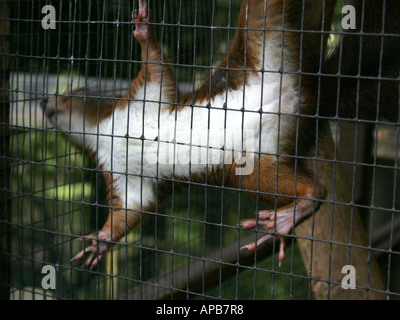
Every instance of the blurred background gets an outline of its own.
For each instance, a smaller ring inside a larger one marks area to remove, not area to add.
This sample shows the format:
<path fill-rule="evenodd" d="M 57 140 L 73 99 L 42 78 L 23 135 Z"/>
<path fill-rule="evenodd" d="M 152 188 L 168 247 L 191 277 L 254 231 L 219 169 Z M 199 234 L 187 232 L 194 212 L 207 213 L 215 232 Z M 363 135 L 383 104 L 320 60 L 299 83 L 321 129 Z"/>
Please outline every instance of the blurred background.
<path fill-rule="evenodd" d="M 238 190 L 189 184 L 180 185 L 173 183 L 172 197 L 144 220 L 121 244 L 114 246 L 99 267 L 91 270 L 82 267 L 80 262 L 70 260 L 84 245 L 76 239 L 101 228 L 108 214 L 104 179 L 86 154 L 70 145 L 63 135 L 48 125 L 41 112 L 40 102 L 44 95 L 64 94 L 73 88 L 86 86 L 113 97 L 126 92 L 141 66 L 140 49 L 132 34 L 134 29 L 131 13 L 137 1 L 129 0 L 72 0 L 52 1 L 8 0 L 10 36 L 9 49 L 10 73 L 9 81 L 10 103 L 10 153 L 11 173 L 8 193 L 11 199 L 11 250 L 9 254 L 11 299 L 100 299 L 172 297 L 188 298 L 257 299 L 313 299 L 308 272 L 295 242 L 287 251 L 288 258 L 280 268 L 275 253 L 257 257 L 250 265 L 232 265 L 234 272 L 225 278 L 218 257 L 228 245 L 232 245 L 239 249 L 237 241 L 251 233 L 237 228 L 241 219 L 254 217 L 259 205 Z M 194 90 L 212 71 L 211 67 L 226 54 L 229 41 L 233 36 L 240 6 L 241 0 L 164 0 L 152 0 L 151 5 L 156 37 L 167 52 L 182 91 Z M 364 131 L 368 142 L 363 153 L 357 200 L 362 210 L 365 225 L 375 246 L 384 249 L 375 253 L 389 289 L 389 299 L 398 299 L 400 294 L 400 242 L 397 236 L 400 204 L 399 171 L 399 131 L 391 127 L 380 126 Z M 57 290 L 41 290 L 42 267 L 49 264 L 57 268 Z M 201 285 L 172 293 L 178 282 L 176 271 L 189 275 L 196 268 L 200 270 L 195 281 Z M 42 7 L 49 4 L 56 8 L 56 30 L 42 28 Z M 349 140 L 333 123 L 332 130 L 338 145 L 345 147 Z M 210 274 L 210 256 L 216 256 L 214 271 Z M 351 182 L 353 165 L 348 174 Z M 338 38 L 331 37 L 332 45 Z"/>

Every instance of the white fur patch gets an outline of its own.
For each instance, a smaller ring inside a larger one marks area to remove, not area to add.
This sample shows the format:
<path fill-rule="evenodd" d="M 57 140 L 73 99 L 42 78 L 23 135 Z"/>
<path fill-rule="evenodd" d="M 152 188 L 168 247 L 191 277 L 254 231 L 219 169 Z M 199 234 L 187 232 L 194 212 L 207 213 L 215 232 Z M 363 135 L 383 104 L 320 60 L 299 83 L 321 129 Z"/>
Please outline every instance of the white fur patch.
<path fill-rule="evenodd" d="M 154 188 L 157 178 L 188 177 L 192 174 L 200 173 L 213 166 L 235 162 L 246 164 L 251 171 L 251 156 L 258 152 L 276 154 L 278 143 L 278 129 L 281 124 L 278 112 L 291 114 L 295 112 L 297 103 L 296 94 L 289 84 L 285 86 L 285 90 L 280 90 L 279 74 L 268 78 L 262 87 L 261 79 L 251 79 L 245 89 L 233 91 L 216 96 L 209 104 L 209 109 L 206 102 L 199 106 L 183 108 L 180 112 L 170 114 L 167 106 L 159 103 L 134 101 L 124 109 L 116 109 L 112 119 L 104 119 L 96 128 L 87 128 L 86 132 L 98 133 L 99 135 L 84 136 L 92 151 L 97 151 L 98 160 L 104 169 L 113 173 L 117 190 L 128 208 L 145 207 L 154 201 Z M 146 100 L 160 101 L 160 84 L 149 84 L 146 89 Z M 143 91 L 136 99 L 145 96 Z"/>

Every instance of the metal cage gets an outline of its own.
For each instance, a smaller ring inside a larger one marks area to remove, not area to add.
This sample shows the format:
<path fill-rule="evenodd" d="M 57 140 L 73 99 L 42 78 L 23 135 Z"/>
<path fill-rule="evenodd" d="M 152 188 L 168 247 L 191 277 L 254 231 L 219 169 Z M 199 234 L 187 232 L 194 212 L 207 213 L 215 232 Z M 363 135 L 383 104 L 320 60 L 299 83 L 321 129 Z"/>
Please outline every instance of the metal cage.
<path fill-rule="evenodd" d="M 140 69 L 140 48 L 132 35 L 134 28 L 131 12 L 137 5 L 137 0 L 61 0 L 5 0 L 0 2 L 0 57 L 1 61 L 0 162 L 0 297 L 12 299 L 338 299 L 398 299 L 400 295 L 400 216 L 399 155 L 400 119 L 394 122 L 350 120 L 333 117 L 330 126 L 332 135 L 320 148 L 321 159 L 317 153 L 315 161 L 330 192 L 322 208 L 290 237 L 286 260 L 279 267 L 277 255 L 279 242 L 273 240 L 251 253 L 240 250 L 242 244 L 258 235 L 257 231 L 248 231 L 240 227 L 240 220 L 253 217 L 261 204 L 248 198 L 242 190 L 172 178 L 170 196 L 131 233 L 113 247 L 96 269 L 82 267 L 80 262 L 70 260 L 84 245 L 78 240 L 81 236 L 100 229 L 108 214 L 106 186 L 100 170 L 86 153 L 68 142 L 60 131 L 49 125 L 42 113 L 40 102 L 46 96 L 71 96 L 71 90 L 78 87 L 89 87 L 100 95 L 115 100 L 125 93 Z M 155 36 L 168 54 L 181 92 L 191 92 L 215 69 L 215 65 L 226 53 L 229 42 L 233 37 L 241 0 L 151 0 Z M 335 12 L 335 18 L 330 29 L 320 33 L 330 35 L 330 46 L 340 41 L 342 9 L 347 2 L 339 0 Z M 357 272 L 356 290 L 344 289 L 343 284 L 349 271 L 345 266 L 354 266 Z M 48 12 L 42 8 L 49 5 L 55 9 L 55 29 L 42 27 Z M 56 270 L 55 288 L 43 287 L 43 280 L 47 276 L 46 265 Z M 398 74 L 396 80 L 400 89 Z"/>

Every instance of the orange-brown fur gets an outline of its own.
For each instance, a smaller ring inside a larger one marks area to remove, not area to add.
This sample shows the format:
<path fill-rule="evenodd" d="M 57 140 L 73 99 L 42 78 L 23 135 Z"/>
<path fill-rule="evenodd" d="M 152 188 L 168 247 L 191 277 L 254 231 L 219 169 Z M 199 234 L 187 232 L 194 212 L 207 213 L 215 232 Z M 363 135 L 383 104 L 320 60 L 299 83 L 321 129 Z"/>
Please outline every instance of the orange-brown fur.
<path fill-rule="evenodd" d="M 283 48 L 277 48 L 275 59 L 280 62 L 283 55 L 282 72 L 286 73 L 300 71 L 300 47 L 307 48 L 314 46 L 321 40 L 315 36 L 303 36 L 311 45 L 301 44 L 301 37 L 299 33 L 286 31 L 283 38 L 281 30 L 299 30 L 301 23 L 301 16 L 298 11 L 302 9 L 298 4 L 293 6 L 293 1 L 287 1 L 284 9 L 284 1 L 248 1 L 244 0 L 241 8 L 238 23 L 238 29 L 230 46 L 229 54 L 221 62 L 211 77 L 205 80 L 198 90 L 179 96 L 176 87 L 175 79 L 167 58 L 155 38 L 150 25 L 148 38 L 140 41 L 142 58 L 144 62 L 138 75 L 131 84 L 130 91 L 121 99 L 116 102 L 115 108 L 123 108 L 127 106 L 127 100 L 135 97 L 136 92 L 149 82 L 162 77 L 162 90 L 167 94 L 171 112 L 180 112 L 185 106 L 200 104 L 227 90 L 241 89 L 250 78 L 263 71 L 261 57 L 265 42 L 264 36 L 276 38 L 276 42 Z M 314 178 L 305 170 L 300 167 L 295 171 L 294 159 L 267 155 L 256 157 L 255 170 L 249 176 L 237 176 L 234 172 L 239 165 L 235 164 L 216 167 L 204 174 L 191 176 L 190 180 L 217 184 L 222 182 L 248 192 L 251 197 L 256 197 L 263 203 L 279 207 L 278 211 L 293 208 L 295 203 L 306 202 L 308 206 L 313 206 L 312 199 L 324 199 L 325 189 L 314 182 Z M 117 241 L 136 226 L 140 220 L 140 211 L 151 211 L 152 208 L 136 208 L 136 211 L 124 209 L 118 195 L 111 192 L 113 184 L 111 174 L 107 173 L 105 175 L 109 187 L 109 197 L 112 201 L 112 210 L 103 230 L 108 228 L 112 230 L 113 240 Z M 296 152 L 296 139 L 287 139 L 287 137 L 295 137 L 298 129 L 295 124 L 290 132 L 281 133 L 281 151 L 283 155 L 299 155 L 302 151 Z M 304 26 L 310 30 L 321 30 L 320 19 L 312 17 L 311 21 L 318 20 L 316 24 Z M 317 5 L 315 10 L 311 4 L 307 13 L 322 16 L 321 8 Z M 307 124 L 307 120 L 293 116 L 293 123 Z M 299 112 L 308 114 L 314 111 L 307 105 Z M 314 54 L 308 53 L 307 58 L 316 58 L 321 53 L 317 49 Z M 104 109 L 102 116 L 110 115 L 110 109 Z M 309 70 L 311 65 L 304 62 L 302 68 Z M 329 16 L 333 7 L 331 4 L 325 14 Z M 301 100 L 306 100 L 309 93 L 305 91 Z M 285 11 L 285 19 L 281 13 Z"/>
<path fill-rule="evenodd" d="M 194 107 L 228 91 L 243 90 L 250 79 L 273 73 L 281 75 L 283 91 L 288 83 L 296 88 L 298 95 L 298 113 L 280 115 L 280 119 L 288 124 L 282 127 L 279 133 L 279 150 L 277 154 L 256 154 L 253 173 L 246 175 L 236 175 L 236 169 L 240 166 L 236 163 L 214 166 L 205 172 L 186 177 L 173 177 L 178 179 L 232 186 L 246 192 L 252 197 L 276 210 L 259 210 L 258 219 L 246 219 L 242 225 L 246 228 L 252 228 L 258 225 L 267 227 L 270 232 L 275 231 L 280 236 L 287 234 L 290 230 L 280 233 L 271 226 L 277 218 L 271 216 L 284 216 L 290 213 L 295 216 L 298 223 L 319 208 L 319 200 L 325 199 L 326 193 L 325 188 L 318 183 L 313 173 L 309 172 L 303 158 L 312 157 L 313 146 L 317 144 L 318 136 L 317 130 L 324 131 L 322 125 L 314 116 L 320 114 L 317 108 L 319 90 L 318 77 L 311 75 L 320 72 L 320 62 L 325 54 L 324 48 L 327 37 L 321 33 L 330 28 L 335 1 L 304 1 L 286 0 L 244 0 L 240 10 L 236 33 L 229 47 L 229 53 L 217 66 L 211 76 L 205 80 L 199 89 L 181 96 L 177 89 L 173 72 L 167 58 L 155 37 L 150 23 L 145 38 L 141 36 L 140 29 L 135 37 L 140 43 L 143 63 L 140 72 L 131 84 L 129 92 L 120 99 L 100 101 L 96 98 L 88 97 L 77 99 L 73 97 L 59 98 L 58 103 L 61 108 L 80 108 L 85 111 L 85 117 L 94 124 L 111 116 L 117 108 L 127 108 L 129 99 L 137 99 L 137 93 L 152 82 L 161 82 L 163 101 L 160 101 L 160 106 L 166 105 L 169 113 L 180 112 L 189 106 Z M 117 192 L 112 172 L 103 171 L 108 188 L 108 196 L 110 204 L 110 215 L 103 229 L 100 233 L 89 236 L 93 241 L 90 251 L 85 249 L 75 257 L 80 260 L 87 251 L 91 253 L 85 264 L 89 266 L 97 253 L 97 247 L 101 242 L 118 241 L 139 223 L 143 212 L 152 211 L 154 204 L 128 209 Z M 335 97 L 324 100 L 324 97 L 331 97 L 328 89 L 322 88 L 322 102 L 331 104 Z M 378 4 L 370 0 L 368 8 L 368 16 L 374 16 L 373 8 Z M 139 0 L 142 11 L 147 9 L 147 1 Z M 267 59 L 273 70 L 264 69 L 264 59 Z M 111 232 L 111 239 L 99 235 L 103 231 Z M 268 57 L 262 57 L 267 43 L 272 47 L 268 49 Z M 399 6 L 395 1 L 387 0 L 392 9 Z M 168 195 L 157 193 L 159 200 Z M 353 47 L 346 42 L 345 49 Z M 328 109 L 326 105 L 321 105 L 322 110 Z M 390 19 L 390 27 L 395 19 Z M 280 66 L 279 71 L 273 68 Z M 167 184 L 161 181 L 159 185 Z"/>
<path fill-rule="evenodd" d="M 141 69 L 136 77 L 132 82 L 129 91 L 117 102 L 116 107 L 120 107 L 122 108 L 126 107 L 128 100 L 134 98 L 139 89 L 146 86 L 146 84 L 152 81 L 162 81 L 162 89 L 167 101 L 170 103 L 175 103 L 175 99 L 178 95 L 176 87 L 176 83 L 172 68 L 166 55 L 163 48 L 159 44 L 154 35 L 153 29 L 151 24 L 148 25 L 148 37 L 145 39 L 138 39 L 141 49 L 142 65 Z M 151 18 L 151 11 L 149 8 L 149 14 Z"/>
<path fill-rule="evenodd" d="M 284 1 L 243 1 L 240 13 L 237 32 L 230 46 L 229 55 L 223 59 L 212 76 L 213 80 L 207 79 L 200 88 L 193 93 L 188 93 L 180 99 L 178 105 L 195 104 L 211 98 L 222 91 L 237 89 L 245 84 L 246 79 L 256 74 L 260 70 L 262 62 L 258 59 L 263 53 L 265 29 L 277 31 L 269 33 L 269 37 L 281 38 L 283 33 L 278 30 L 300 30 L 301 16 L 298 11 L 302 9 L 300 4 L 293 6 L 293 1 L 287 1 L 284 9 Z M 304 169 L 299 166 L 296 173 L 294 159 L 282 158 L 278 161 L 276 156 L 261 155 L 259 161 L 256 161 L 253 173 L 247 176 L 238 176 L 234 174 L 235 164 L 225 166 L 226 183 L 243 190 L 247 190 L 250 196 L 257 196 L 262 202 L 274 205 L 276 200 L 278 207 L 293 203 L 296 197 L 321 199 L 325 198 L 325 189 L 320 185 L 314 183 L 314 178 Z M 300 65 L 300 56 L 301 37 L 298 32 L 285 32 L 283 45 L 284 62 L 283 66 L 285 72 L 292 72 L 299 71 Z M 310 25 L 305 24 L 304 28 L 310 30 L 322 30 L 322 6 L 309 4 L 305 9 L 307 21 L 312 21 Z M 294 125 L 291 132 L 283 132 L 280 141 L 282 154 L 301 155 L 302 150 L 296 151 L 296 139 L 288 139 L 288 137 L 296 137 L 298 128 Z M 305 35 L 310 46 L 314 46 L 321 41 L 320 35 Z M 320 55 L 319 46 L 306 55 L 312 62 Z M 325 13 L 325 17 L 331 17 L 335 1 L 328 1 Z M 309 124 L 307 119 L 293 117 L 300 122 L 299 127 Z M 224 72 L 226 81 L 219 82 L 217 75 Z M 313 109 L 309 105 L 301 113 L 313 113 Z M 282 49 L 276 48 L 276 58 L 280 60 Z M 311 70 L 312 64 L 304 62 L 302 68 Z M 303 100 L 307 100 L 310 93 L 303 91 Z M 281 13 L 285 11 L 285 22 Z"/>

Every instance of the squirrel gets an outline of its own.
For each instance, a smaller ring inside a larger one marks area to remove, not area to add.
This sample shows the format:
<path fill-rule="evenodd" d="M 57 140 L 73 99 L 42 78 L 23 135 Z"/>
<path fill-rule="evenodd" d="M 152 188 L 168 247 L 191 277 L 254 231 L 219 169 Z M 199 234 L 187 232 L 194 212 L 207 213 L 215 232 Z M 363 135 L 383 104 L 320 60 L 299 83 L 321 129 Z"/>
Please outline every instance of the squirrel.
<path fill-rule="evenodd" d="M 153 211 L 157 201 L 162 200 L 157 188 L 173 179 L 229 186 L 245 191 L 251 197 L 275 209 L 257 211 L 256 218 L 243 220 L 240 225 L 245 229 L 261 229 L 266 233 L 243 248 L 250 250 L 275 237 L 280 238 L 279 261 L 284 261 L 286 241 L 296 225 L 317 211 L 326 196 L 326 190 L 304 163 L 306 159 L 314 159 L 314 149 L 319 131 L 324 132 L 328 127 L 319 117 L 335 117 L 354 118 L 354 110 L 362 118 L 364 106 L 358 108 L 354 96 L 357 80 L 349 75 L 358 75 L 355 62 L 359 58 L 350 53 L 339 70 L 348 75 L 349 86 L 338 85 L 337 74 L 342 51 L 336 50 L 325 60 L 324 48 L 335 5 L 335 0 L 318 1 L 242 0 L 236 33 L 230 44 L 228 53 L 198 89 L 184 94 L 179 93 L 171 66 L 164 51 L 154 36 L 151 23 L 151 11 L 146 0 L 139 0 L 139 9 L 133 15 L 136 26 L 134 37 L 140 44 L 143 63 L 127 94 L 114 102 L 97 98 L 84 88 L 72 92 L 72 100 L 68 97 L 43 99 L 42 107 L 50 122 L 68 135 L 73 143 L 86 149 L 95 160 L 107 183 L 110 212 L 107 220 L 101 231 L 82 237 L 81 241 L 90 240 L 91 244 L 74 256 L 73 260 L 82 260 L 87 253 L 84 266 L 97 266 L 101 258 L 113 244 L 119 241 L 139 224 L 144 214 Z M 358 9 L 374 12 L 373 6 L 383 7 L 379 1 L 368 0 L 364 9 L 361 1 L 356 1 Z M 351 50 L 355 35 L 343 36 L 343 51 Z M 394 100 L 379 110 L 384 116 L 396 109 Z M 371 84 L 368 77 L 362 91 L 371 96 L 376 83 Z M 395 9 L 399 6 L 396 1 L 387 0 L 386 5 Z M 375 46 L 377 41 L 372 35 L 367 46 Z M 387 49 L 388 55 L 398 43 L 393 41 Z M 338 113 L 337 105 L 339 96 L 344 98 Z M 375 105 L 366 98 L 365 105 Z M 376 58 L 363 53 L 363 58 Z M 397 27 L 391 32 L 398 33 Z"/>

